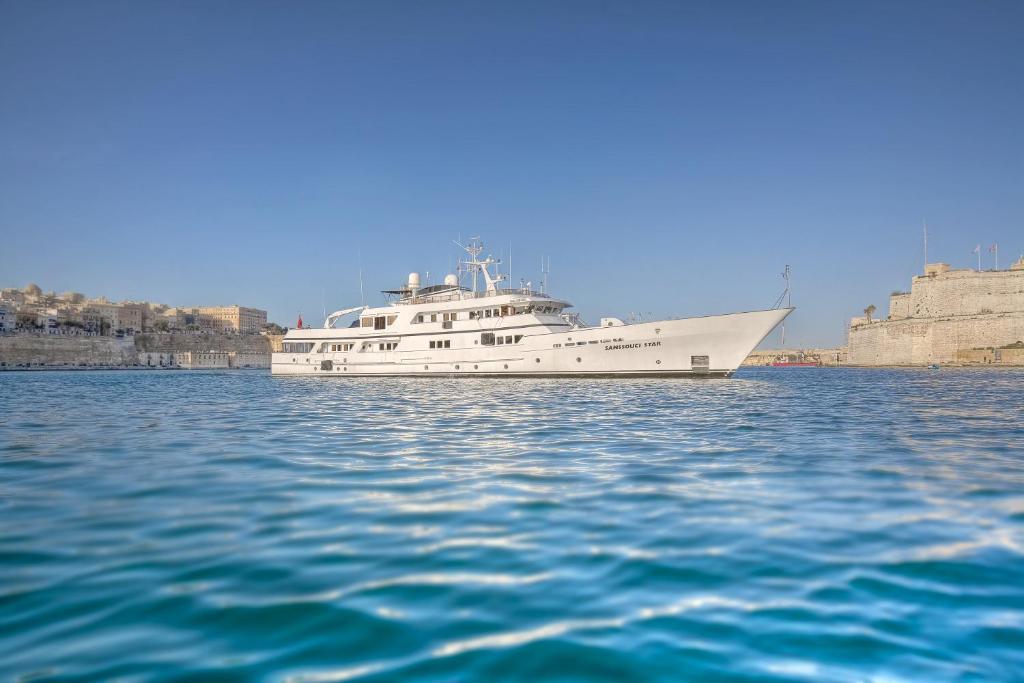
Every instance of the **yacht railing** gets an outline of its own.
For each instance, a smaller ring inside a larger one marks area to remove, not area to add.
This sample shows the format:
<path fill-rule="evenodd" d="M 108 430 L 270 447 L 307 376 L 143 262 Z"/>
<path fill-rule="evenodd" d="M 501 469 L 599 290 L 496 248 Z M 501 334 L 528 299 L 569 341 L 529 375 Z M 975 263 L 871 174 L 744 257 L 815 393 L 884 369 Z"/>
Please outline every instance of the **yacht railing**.
<path fill-rule="evenodd" d="M 474 300 L 507 295 L 529 296 L 550 299 L 550 295 L 526 288 L 498 288 L 494 291 L 472 292 L 459 290 L 448 293 L 430 294 L 422 296 L 415 296 L 402 299 L 395 303 L 402 304 L 411 304 Z"/>

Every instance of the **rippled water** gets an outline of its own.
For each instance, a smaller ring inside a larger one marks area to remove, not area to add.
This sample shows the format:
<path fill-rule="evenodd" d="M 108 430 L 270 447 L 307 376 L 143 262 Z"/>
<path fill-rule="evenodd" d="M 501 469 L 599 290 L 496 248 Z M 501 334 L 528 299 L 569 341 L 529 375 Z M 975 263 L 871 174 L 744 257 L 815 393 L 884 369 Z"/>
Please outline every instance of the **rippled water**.
<path fill-rule="evenodd" d="M 731 380 L 551 380 L 283 379 L 261 373 L 105 372 L 0 374 L 0 678 L 43 680 L 568 680 L 1024 680 L 1024 373 L 1015 371 L 752 369 Z"/>

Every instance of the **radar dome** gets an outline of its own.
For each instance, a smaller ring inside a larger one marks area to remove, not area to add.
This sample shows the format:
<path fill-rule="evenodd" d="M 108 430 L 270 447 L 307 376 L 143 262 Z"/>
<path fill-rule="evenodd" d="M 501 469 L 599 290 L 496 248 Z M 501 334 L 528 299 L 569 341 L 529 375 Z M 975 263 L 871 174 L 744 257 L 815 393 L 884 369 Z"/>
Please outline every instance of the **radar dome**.
<path fill-rule="evenodd" d="M 448 286 L 454 287 L 459 285 L 458 277 L 454 274 L 447 274 L 444 279 L 444 284 Z"/>
<path fill-rule="evenodd" d="M 409 273 L 408 280 L 408 287 L 411 289 L 420 288 L 420 276 L 418 272 L 413 272 Z"/>

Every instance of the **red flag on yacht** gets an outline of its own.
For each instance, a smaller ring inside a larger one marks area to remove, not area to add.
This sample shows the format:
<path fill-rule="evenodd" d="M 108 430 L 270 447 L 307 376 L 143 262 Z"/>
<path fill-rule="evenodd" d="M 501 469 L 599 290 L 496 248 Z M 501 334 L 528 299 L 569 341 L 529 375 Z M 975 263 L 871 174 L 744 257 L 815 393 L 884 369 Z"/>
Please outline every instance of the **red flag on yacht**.
<path fill-rule="evenodd" d="M 301 329 L 303 327 L 303 323 L 302 318 L 300 312 L 297 323 L 297 327 Z"/>

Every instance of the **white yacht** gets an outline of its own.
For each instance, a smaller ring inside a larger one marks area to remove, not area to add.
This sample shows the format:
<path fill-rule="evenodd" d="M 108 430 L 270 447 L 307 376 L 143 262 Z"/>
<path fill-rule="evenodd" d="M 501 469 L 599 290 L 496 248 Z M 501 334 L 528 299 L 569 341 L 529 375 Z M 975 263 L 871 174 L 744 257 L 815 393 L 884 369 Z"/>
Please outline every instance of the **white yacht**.
<path fill-rule="evenodd" d="M 612 317 L 602 318 L 599 326 L 585 326 L 577 315 L 566 312 L 572 305 L 543 291 L 533 291 L 529 283 L 519 288 L 501 288 L 505 276 L 490 271 L 499 262 L 489 256 L 481 260 L 482 245 L 476 240 L 464 248 L 469 257 L 459 265 L 461 273 L 472 276 L 472 287 L 463 287 L 457 274 L 446 275 L 442 284 L 422 286 L 419 273 L 410 273 L 404 287 L 383 292 L 391 299 L 384 307 L 359 306 L 336 311 L 327 317 L 322 327 L 302 327 L 287 331 L 280 352 L 272 353 L 272 375 L 364 376 L 665 377 L 729 377 L 754 348 L 794 309 L 786 308 L 669 320 L 628 322 Z M 477 291 L 478 274 L 484 280 L 484 291 Z"/>

